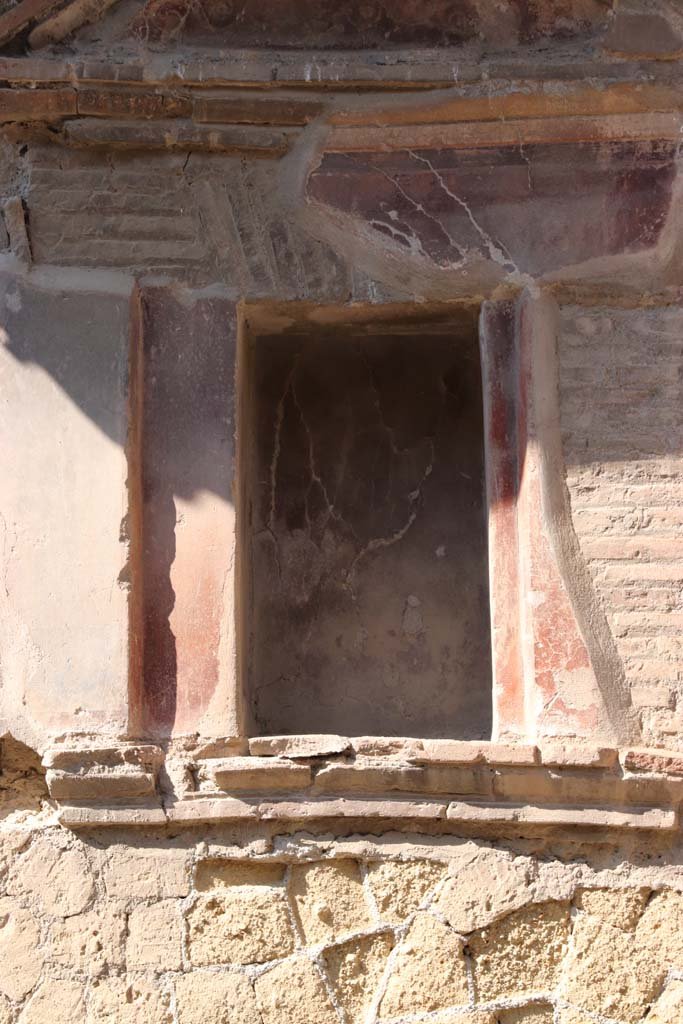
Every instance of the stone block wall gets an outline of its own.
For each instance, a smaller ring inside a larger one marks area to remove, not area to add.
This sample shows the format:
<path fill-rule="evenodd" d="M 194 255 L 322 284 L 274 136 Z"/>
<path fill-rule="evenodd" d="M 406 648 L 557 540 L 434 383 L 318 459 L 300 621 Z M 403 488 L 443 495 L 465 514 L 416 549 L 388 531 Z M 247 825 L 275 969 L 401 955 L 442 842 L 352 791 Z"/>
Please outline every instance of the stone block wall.
<path fill-rule="evenodd" d="M 166 836 L 141 831 L 69 835 L 46 819 L 24 819 L 2 829 L 0 1020 L 25 1024 L 54 1020 L 132 1024 L 393 1024 L 457 1024 L 677 1024 L 683 1011 L 683 874 L 651 846 L 630 846 L 631 868 L 626 872 L 618 843 L 590 853 L 563 840 L 542 845 L 516 840 L 430 839 L 417 836 L 318 838 L 301 834 L 265 836 L 239 847 L 227 834 Z"/>
<path fill-rule="evenodd" d="M 676 830 L 613 828 L 607 816 L 585 827 L 475 821 L 448 834 L 427 834 L 396 823 L 382 834 L 364 834 L 338 820 L 331 830 L 311 820 L 305 830 L 294 822 L 229 825 L 216 821 L 162 829 L 139 825 L 65 828 L 59 823 L 39 764 L 25 747 L 4 741 L 0 835 L 0 1019 L 7 1024 L 41 1024 L 48 1021 L 124 1024 L 463 1024 L 679 1024 L 683 1010 L 683 850 Z"/>

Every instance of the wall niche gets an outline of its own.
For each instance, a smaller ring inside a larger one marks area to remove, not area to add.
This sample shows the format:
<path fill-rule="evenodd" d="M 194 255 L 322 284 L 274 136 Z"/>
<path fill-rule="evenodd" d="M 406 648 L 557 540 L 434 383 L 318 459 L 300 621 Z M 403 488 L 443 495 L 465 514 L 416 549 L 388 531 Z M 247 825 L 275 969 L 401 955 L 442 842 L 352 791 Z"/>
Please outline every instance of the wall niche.
<path fill-rule="evenodd" d="M 491 731 L 492 697 L 482 395 L 476 309 L 450 306 L 426 313 L 414 307 L 374 311 L 289 307 L 245 309 L 239 358 L 239 413 L 241 663 L 253 734 L 332 733 L 488 739 Z"/>

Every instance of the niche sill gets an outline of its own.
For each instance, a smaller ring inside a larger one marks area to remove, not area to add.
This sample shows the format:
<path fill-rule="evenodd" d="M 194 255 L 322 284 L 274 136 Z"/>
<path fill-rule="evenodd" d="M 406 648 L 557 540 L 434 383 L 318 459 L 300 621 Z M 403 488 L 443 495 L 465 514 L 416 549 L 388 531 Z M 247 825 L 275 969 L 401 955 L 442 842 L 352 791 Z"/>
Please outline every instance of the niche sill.
<path fill-rule="evenodd" d="M 59 747 L 46 752 L 47 784 L 64 826 L 81 829 L 109 826 L 193 826 L 211 822 L 327 826 L 334 821 L 383 831 L 407 827 L 447 833 L 460 828 L 478 833 L 492 826 L 528 830 L 563 828 L 596 829 L 676 830 L 683 796 L 683 754 L 674 751 L 612 748 L 563 740 L 537 745 L 370 737 L 307 736 L 255 737 L 249 744 L 250 751 L 206 757 L 204 750 L 165 752 L 155 745 L 123 743 L 109 747 Z M 207 751 L 214 755 L 221 745 L 212 741 Z"/>

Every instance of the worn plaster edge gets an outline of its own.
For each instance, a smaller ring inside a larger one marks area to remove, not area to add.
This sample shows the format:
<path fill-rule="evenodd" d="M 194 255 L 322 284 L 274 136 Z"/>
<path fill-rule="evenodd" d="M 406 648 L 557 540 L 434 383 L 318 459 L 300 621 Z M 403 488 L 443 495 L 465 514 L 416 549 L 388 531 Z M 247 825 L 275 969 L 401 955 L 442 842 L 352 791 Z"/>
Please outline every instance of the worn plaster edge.
<path fill-rule="evenodd" d="M 602 289 L 603 303 L 611 301 L 610 289 L 616 287 L 620 295 L 641 297 L 650 292 L 673 291 L 673 301 L 680 301 L 680 291 L 683 283 L 683 115 L 680 127 L 681 139 L 674 158 L 677 168 L 671 187 L 671 197 L 669 208 L 655 245 L 639 252 L 597 256 L 585 261 L 567 266 L 543 275 L 538 279 L 542 284 L 569 287 L 583 284 Z"/>
<path fill-rule="evenodd" d="M 656 244 L 645 251 L 612 255 L 606 254 L 564 266 L 536 277 L 515 268 L 507 272 L 494 260 L 471 251 L 458 267 L 441 267 L 423 253 L 407 250 L 397 242 L 376 232 L 359 217 L 336 210 L 308 196 L 308 179 L 319 167 L 327 152 L 327 145 L 335 130 L 333 110 L 324 112 L 304 127 L 289 153 L 279 163 L 279 175 L 283 198 L 293 214 L 297 208 L 302 228 L 312 237 L 342 254 L 350 266 L 358 265 L 369 276 L 415 301 L 444 300 L 465 297 L 483 300 L 519 296 L 526 289 L 549 285 L 556 289 L 586 286 L 599 286 L 614 294 L 615 301 L 625 300 L 644 291 L 665 291 L 682 287 L 683 237 L 680 228 L 683 212 L 683 170 L 680 165 L 683 148 L 683 115 L 679 115 L 681 139 L 674 158 L 678 166 L 672 185 L 669 210 Z M 434 92 L 437 97 L 451 96 L 454 91 L 443 88 Z M 410 99 L 417 107 L 426 100 L 424 96 L 415 96 Z M 366 97 L 359 100 L 358 110 L 370 101 Z M 397 96 L 396 104 L 401 106 L 402 98 Z M 347 104 L 346 109 L 356 109 L 355 105 Z"/>
<path fill-rule="evenodd" d="M 516 503 L 511 500 L 505 501 L 505 468 L 509 461 L 510 484 L 516 496 L 519 492 L 519 464 L 518 425 L 514 400 L 513 367 L 518 369 L 518 353 L 514 341 L 516 322 L 516 305 L 514 301 L 496 302 L 485 300 L 480 307 L 478 328 L 480 361 L 483 390 L 483 406 L 486 500 L 488 511 L 488 566 L 493 692 L 492 737 L 498 741 L 513 737 L 523 741 L 529 732 L 525 704 L 523 650 L 520 640 L 524 607 L 519 598 L 520 556 L 521 543 Z M 502 407 L 506 414 L 505 437 L 511 449 L 508 458 L 496 434 L 496 416 L 501 414 Z M 498 538 L 505 535 L 507 518 L 510 534 L 505 546 L 506 556 L 514 560 L 512 569 L 500 565 L 501 555 Z M 506 364 L 497 340 L 503 329 L 512 355 Z M 506 705 L 512 690 L 517 697 L 514 714 Z M 505 587 L 507 594 L 501 598 L 500 587 Z M 514 592 L 514 600 L 505 599 Z"/>
<path fill-rule="evenodd" d="M 533 397 L 540 469 L 542 511 L 559 571 L 575 617 L 576 623 L 589 655 L 602 703 L 602 726 L 607 729 L 609 739 L 620 744 L 632 742 L 638 738 L 638 727 L 626 681 L 624 669 L 605 614 L 596 592 L 574 528 L 569 491 L 566 482 L 564 456 L 561 436 L 558 345 L 560 334 L 560 311 L 557 302 L 546 292 L 533 293 L 527 289 L 520 300 L 521 311 L 528 319 L 531 336 L 531 361 L 533 377 Z"/>
<path fill-rule="evenodd" d="M 124 297 L 130 297 L 136 280 L 133 274 L 117 270 L 106 270 L 83 267 L 70 267 L 47 264 L 35 264 L 30 268 L 23 265 L 12 255 L 0 255 L 0 273 L 8 274 L 46 291 L 72 291 L 80 293 L 100 293 Z"/>
<path fill-rule="evenodd" d="M 423 302 L 433 300 L 447 301 L 465 297 L 482 301 L 496 290 L 503 280 L 502 269 L 494 263 L 474 254 L 466 267 L 456 272 L 439 267 L 426 257 L 412 251 L 407 259 L 406 249 L 387 237 L 381 238 L 359 218 L 332 209 L 308 195 L 308 179 L 320 165 L 325 155 L 327 143 L 333 129 L 325 112 L 305 128 L 290 151 L 279 163 L 279 186 L 283 203 L 291 215 L 298 217 L 302 229 L 313 238 L 340 253 L 351 267 L 358 267 L 366 274 L 392 291 L 398 300 Z"/>
<path fill-rule="evenodd" d="M 149 289 L 167 289 L 179 303 L 189 308 L 206 299 L 217 298 L 238 303 L 244 296 L 244 291 L 238 286 L 232 286 L 220 278 L 205 284 L 195 285 L 166 274 L 158 274 L 144 270 L 128 270 L 95 268 L 86 266 L 70 266 L 45 262 L 34 263 L 30 268 L 22 264 L 12 253 L 0 253 L 0 273 L 45 291 L 65 291 L 80 294 L 98 293 L 131 298 L 136 287 L 143 292 Z"/>
<path fill-rule="evenodd" d="M 379 234 L 360 218 L 335 210 L 305 195 L 301 213 L 302 226 L 313 237 L 342 254 L 349 265 L 359 267 L 366 274 L 400 296 L 411 296 L 415 302 L 450 301 L 466 298 L 482 302 L 487 298 L 497 298 L 512 295 L 519 291 L 520 283 L 514 274 L 505 275 L 497 264 L 476 253 L 471 253 L 461 269 L 441 267 L 432 262 L 426 255 L 414 250 L 409 251 L 397 242 Z"/>

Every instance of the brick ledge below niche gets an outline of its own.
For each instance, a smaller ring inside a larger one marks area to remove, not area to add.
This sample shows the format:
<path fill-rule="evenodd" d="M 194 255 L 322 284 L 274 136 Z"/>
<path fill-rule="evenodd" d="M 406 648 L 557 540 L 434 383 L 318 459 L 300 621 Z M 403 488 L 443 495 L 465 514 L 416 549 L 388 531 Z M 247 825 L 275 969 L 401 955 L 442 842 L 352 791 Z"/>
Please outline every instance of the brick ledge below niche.
<path fill-rule="evenodd" d="M 124 742 L 97 746 L 74 740 L 50 748 L 43 758 L 50 797 L 57 803 L 62 823 L 73 828 L 125 825 L 154 826 L 238 821 L 265 822 L 352 820 L 376 822 L 378 827 L 414 822 L 450 830 L 457 823 L 475 827 L 498 824 L 527 828 L 566 827 L 669 830 L 678 828 L 680 804 L 683 800 L 683 752 L 632 747 L 619 749 L 562 739 L 538 745 L 471 741 L 307 735 L 218 741 L 197 745 L 170 743 L 167 750 L 156 744 Z"/>

